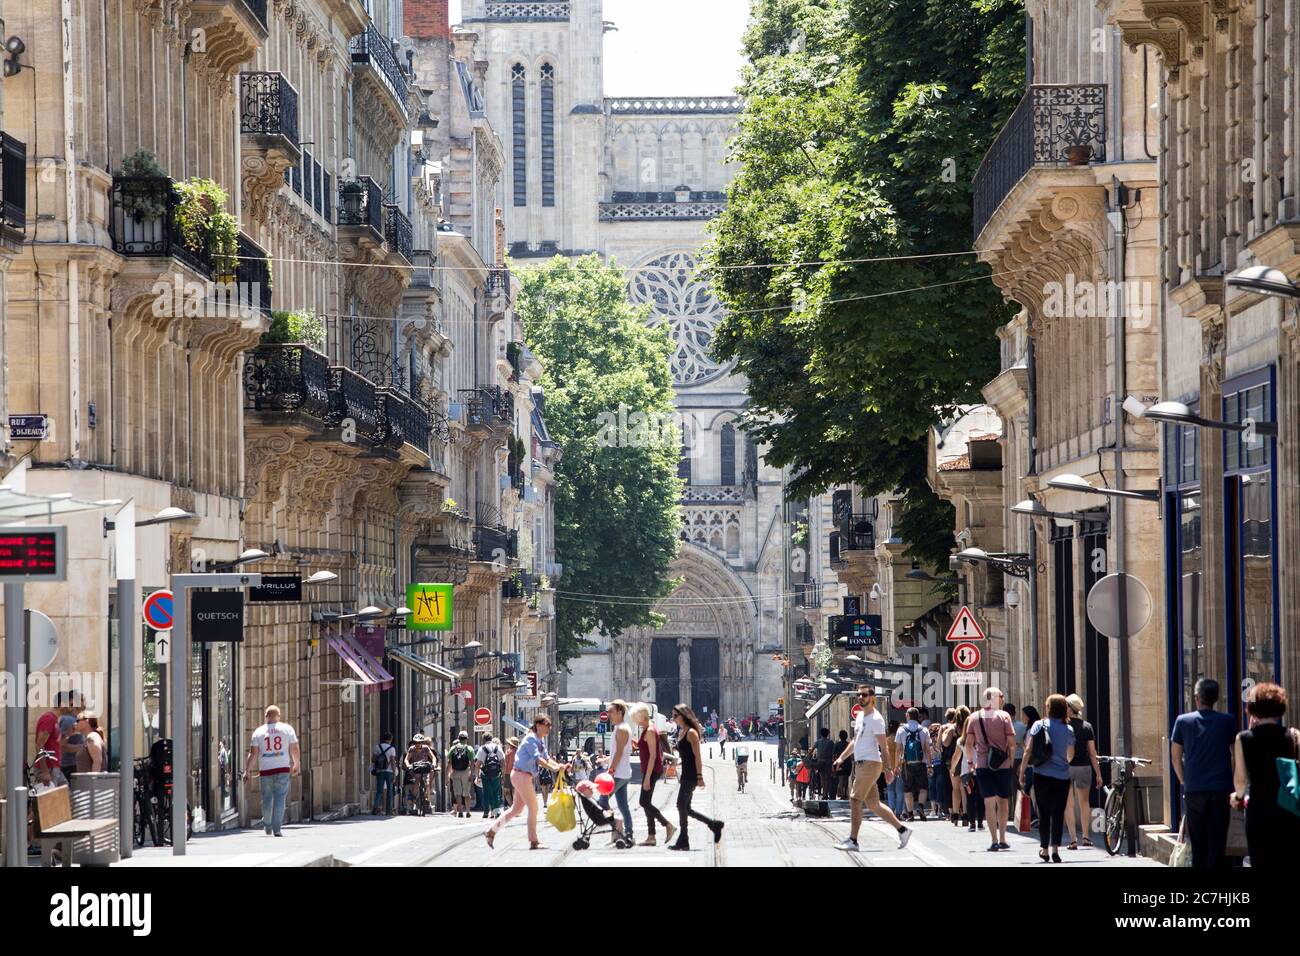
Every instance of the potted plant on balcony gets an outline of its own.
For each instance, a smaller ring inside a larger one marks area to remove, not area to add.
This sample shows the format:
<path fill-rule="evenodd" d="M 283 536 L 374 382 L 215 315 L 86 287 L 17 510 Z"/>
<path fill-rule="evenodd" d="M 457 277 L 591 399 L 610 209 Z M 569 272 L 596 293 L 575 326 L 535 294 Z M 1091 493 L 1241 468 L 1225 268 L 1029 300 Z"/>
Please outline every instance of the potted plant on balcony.
<path fill-rule="evenodd" d="M 318 352 L 323 352 L 326 342 L 326 332 L 323 322 L 310 310 L 302 311 L 272 311 L 272 319 L 269 329 L 262 337 L 262 344 L 302 344 Z"/>
<path fill-rule="evenodd" d="M 176 185 L 175 189 L 180 198 L 176 213 L 182 239 L 187 248 L 195 252 L 205 252 L 210 258 L 218 280 L 224 283 L 234 281 L 238 262 L 239 225 L 237 219 L 227 211 L 228 195 L 220 186 L 210 179 L 194 177 Z"/>
<path fill-rule="evenodd" d="M 125 213 L 138 223 L 148 220 L 161 218 L 167 211 L 166 191 L 132 187 L 122 189 L 121 205 Z M 126 178 L 166 180 L 166 174 L 153 154 L 147 150 L 140 149 L 123 158 L 118 175 Z"/>

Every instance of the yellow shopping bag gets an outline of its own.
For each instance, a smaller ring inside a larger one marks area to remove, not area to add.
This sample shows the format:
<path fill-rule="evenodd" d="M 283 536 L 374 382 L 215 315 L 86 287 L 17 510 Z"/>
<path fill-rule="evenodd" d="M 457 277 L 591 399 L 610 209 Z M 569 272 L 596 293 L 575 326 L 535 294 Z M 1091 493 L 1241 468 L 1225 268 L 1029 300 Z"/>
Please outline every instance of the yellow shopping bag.
<path fill-rule="evenodd" d="M 575 799 L 572 790 L 568 788 L 565 775 L 562 771 L 557 774 L 546 816 L 548 822 L 558 831 L 565 832 L 575 828 L 576 822 Z"/>

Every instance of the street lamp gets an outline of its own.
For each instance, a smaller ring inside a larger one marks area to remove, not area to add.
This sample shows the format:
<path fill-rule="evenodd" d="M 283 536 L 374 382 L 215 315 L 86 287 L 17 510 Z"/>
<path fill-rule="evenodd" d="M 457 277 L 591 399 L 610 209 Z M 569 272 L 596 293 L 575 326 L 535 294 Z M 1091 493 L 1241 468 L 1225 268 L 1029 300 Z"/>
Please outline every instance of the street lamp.
<path fill-rule="evenodd" d="M 1159 492 L 1154 490 L 1146 491 L 1110 488 L 1102 486 L 1095 486 L 1078 475 L 1066 473 L 1048 481 L 1048 486 L 1056 489 L 1073 491 L 1109 497 L 1149 501 L 1155 502 L 1159 500 Z"/>
<path fill-rule="evenodd" d="M 1016 552 L 1002 552 L 990 553 L 975 547 L 969 547 L 957 553 L 954 557 L 958 562 L 983 563 L 1016 577 L 1028 578 L 1031 567 L 1028 554 Z"/>
<path fill-rule="evenodd" d="M 1231 287 L 1268 296 L 1300 301 L 1300 287 L 1289 280 L 1285 273 L 1278 269 L 1262 265 L 1258 265 L 1243 269 L 1227 277 L 1226 284 Z"/>
<path fill-rule="evenodd" d="M 1028 498 L 1016 504 L 1010 509 L 1012 513 L 1030 517 L 1042 517 L 1070 521 L 1095 521 L 1103 519 L 1101 515 L 1090 515 L 1077 512 L 1058 512 L 1047 509 L 1042 503 L 1032 498 Z"/>
<path fill-rule="evenodd" d="M 230 571 L 243 565 L 258 563 L 270 557 L 269 552 L 256 548 L 248 548 L 242 552 L 237 559 L 229 562 L 222 562 L 214 561 L 209 563 L 211 571 L 217 573 Z"/>
<path fill-rule="evenodd" d="M 1173 401 L 1165 401 L 1146 407 L 1131 397 L 1124 402 L 1124 409 L 1135 416 L 1166 423 L 1179 424 L 1241 433 L 1250 431 L 1263 436 L 1276 437 L 1278 433 L 1278 422 L 1260 422 L 1252 420 L 1240 422 L 1231 422 L 1208 419 L 1194 412 L 1184 403 Z"/>

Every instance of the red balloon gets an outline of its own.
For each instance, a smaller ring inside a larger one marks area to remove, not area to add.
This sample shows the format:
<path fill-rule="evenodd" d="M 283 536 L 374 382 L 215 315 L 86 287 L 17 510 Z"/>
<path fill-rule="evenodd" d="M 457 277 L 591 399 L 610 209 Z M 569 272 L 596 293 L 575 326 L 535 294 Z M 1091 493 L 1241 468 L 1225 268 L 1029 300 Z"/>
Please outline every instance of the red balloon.
<path fill-rule="evenodd" d="M 616 785 L 615 779 L 607 772 L 603 772 L 598 775 L 595 780 L 596 786 L 602 796 L 609 796 L 614 792 Z"/>

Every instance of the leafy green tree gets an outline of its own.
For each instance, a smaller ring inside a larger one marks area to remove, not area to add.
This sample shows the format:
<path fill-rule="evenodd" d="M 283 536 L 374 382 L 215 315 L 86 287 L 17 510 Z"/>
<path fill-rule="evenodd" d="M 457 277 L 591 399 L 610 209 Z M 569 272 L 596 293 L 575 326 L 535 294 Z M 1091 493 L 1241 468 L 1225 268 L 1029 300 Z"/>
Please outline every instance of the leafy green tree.
<path fill-rule="evenodd" d="M 994 330 L 1011 315 L 971 248 L 971 180 L 980 160 L 1023 90 L 1023 0 L 756 0 L 745 46 L 749 62 L 740 88 L 747 104 L 731 155 L 741 169 L 729 190 L 727 211 L 716 221 L 709 258 L 714 286 L 732 312 L 719 330 L 716 352 L 749 378 L 751 433 L 768 445 L 767 460 L 797 473 L 790 495 L 815 494 L 832 485 L 856 481 L 870 494 L 899 490 L 905 499 L 897 529 L 918 559 L 940 562 L 952 546 L 952 512 L 925 483 L 927 427 L 956 404 L 980 401 L 979 389 L 999 368 Z"/>
<path fill-rule="evenodd" d="M 546 426 L 562 451 L 556 474 L 555 547 L 565 570 L 557 603 L 557 658 L 562 665 L 580 652 L 593 630 L 614 637 L 630 626 L 663 624 L 651 607 L 676 586 L 667 571 L 677 552 L 680 437 L 674 424 L 669 342 L 666 331 L 645 326 L 646 313 L 628 304 L 622 271 L 591 254 L 573 263 L 559 256 L 543 266 L 523 272 L 516 310 L 524 323 L 526 344 L 542 360 Z"/>

